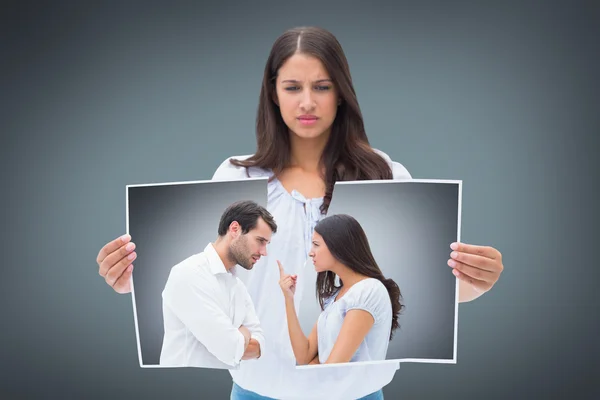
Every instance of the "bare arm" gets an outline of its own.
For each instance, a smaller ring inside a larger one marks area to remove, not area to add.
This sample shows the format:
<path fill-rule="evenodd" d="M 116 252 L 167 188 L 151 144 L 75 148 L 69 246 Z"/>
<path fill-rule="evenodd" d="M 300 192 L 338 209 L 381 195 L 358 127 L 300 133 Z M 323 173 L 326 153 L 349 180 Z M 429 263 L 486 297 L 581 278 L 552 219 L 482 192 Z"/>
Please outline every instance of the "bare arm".
<path fill-rule="evenodd" d="M 374 318 L 368 311 L 354 309 L 347 312 L 341 329 L 333 348 L 325 364 L 349 362 L 358 349 L 361 343 L 364 339 L 374 323 Z"/>
<path fill-rule="evenodd" d="M 285 306 L 287 319 L 288 331 L 297 365 L 306 365 L 314 359 L 317 354 L 317 325 L 316 322 L 308 338 L 304 334 L 301 328 L 296 312 L 294 304 L 294 298 L 297 276 L 286 274 L 279 260 L 278 263 L 280 274 L 280 279 L 279 283 L 285 299 Z"/>
<path fill-rule="evenodd" d="M 308 338 L 303 334 L 294 306 L 293 299 L 286 298 L 286 311 L 288 327 L 288 331 L 295 358 L 298 365 L 305 365 L 312 361 L 317 355 L 317 325 L 316 322 Z"/>

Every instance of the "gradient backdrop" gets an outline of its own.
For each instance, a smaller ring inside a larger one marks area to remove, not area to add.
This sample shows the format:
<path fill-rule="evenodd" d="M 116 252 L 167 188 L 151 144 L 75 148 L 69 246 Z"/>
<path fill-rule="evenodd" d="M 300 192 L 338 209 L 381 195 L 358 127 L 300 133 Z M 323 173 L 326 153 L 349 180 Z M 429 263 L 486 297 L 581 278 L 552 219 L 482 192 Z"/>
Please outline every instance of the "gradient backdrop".
<path fill-rule="evenodd" d="M 242 200 L 251 200 L 266 208 L 267 203 L 267 178 L 244 181 L 199 183 L 133 187 L 128 188 L 128 206 L 129 232 L 135 240 L 137 257 L 134 264 L 133 278 L 135 294 L 135 306 L 141 355 L 141 364 L 146 365 L 159 365 L 164 333 L 164 323 L 162 311 L 162 293 L 172 267 L 193 255 L 204 251 L 207 244 L 216 240 L 220 218 L 227 207 L 234 202 Z"/>
<path fill-rule="evenodd" d="M 273 41 L 286 29 L 298 25 L 321 25 L 336 34 L 348 57 L 371 144 L 405 165 L 415 178 L 463 180 L 462 241 L 498 247 L 504 256 L 505 269 L 497 285 L 480 299 L 459 306 L 458 365 L 404 364 L 383 392 L 388 399 L 462 399 L 599 398 L 600 344 L 598 340 L 600 307 L 597 247 L 600 125 L 599 55 L 600 13 L 595 1 L 452 1 L 373 1 L 265 2 L 226 1 L 206 5 L 201 2 L 65 2 L 6 1 L 0 11 L 0 109 L 2 196 L 2 306 L 0 398 L 228 399 L 232 377 L 226 370 L 174 369 L 141 369 L 138 362 L 131 296 L 115 294 L 99 275 L 95 259 L 102 245 L 125 232 L 124 186 L 128 184 L 209 179 L 225 157 L 254 152 L 254 121 L 264 64 Z"/>
<path fill-rule="evenodd" d="M 456 289 L 456 279 L 447 265 L 449 244 L 458 240 L 460 183 L 420 182 L 380 182 L 336 183 L 334 194 L 328 214 L 349 214 L 359 222 L 367 235 L 372 252 L 385 277 L 393 279 L 399 286 L 405 307 L 399 318 L 400 327 L 389 344 L 386 360 L 411 358 L 409 359 L 453 361 L 454 356 Z M 316 271 L 310 259 L 305 266 L 307 274 L 303 279 L 312 284 L 304 286 L 299 316 L 299 320 L 307 336 L 319 316 L 320 310 L 315 294 Z"/>

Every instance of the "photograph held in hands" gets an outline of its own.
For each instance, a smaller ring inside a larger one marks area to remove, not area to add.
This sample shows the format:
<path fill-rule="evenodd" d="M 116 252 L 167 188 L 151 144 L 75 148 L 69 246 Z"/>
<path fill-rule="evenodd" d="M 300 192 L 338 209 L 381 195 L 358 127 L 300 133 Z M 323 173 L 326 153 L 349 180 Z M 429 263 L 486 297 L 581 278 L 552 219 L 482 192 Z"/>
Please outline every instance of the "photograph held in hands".
<path fill-rule="evenodd" d="M 253 301 L 246 286 L 240 276 L 262 266 L 261 259 L 267 255 L 268 246 L 278 230 L 274 218 L 263 206 L 266 202 L 266 179 L 221 182 L 205 181 L 136 185 L 127 186 L 127 229 L 135 238 L 139 254 L 131 283 L 140 367 L 193 367 L 238 370 L 242 363 L 260 359 L 268 345 Z"/>

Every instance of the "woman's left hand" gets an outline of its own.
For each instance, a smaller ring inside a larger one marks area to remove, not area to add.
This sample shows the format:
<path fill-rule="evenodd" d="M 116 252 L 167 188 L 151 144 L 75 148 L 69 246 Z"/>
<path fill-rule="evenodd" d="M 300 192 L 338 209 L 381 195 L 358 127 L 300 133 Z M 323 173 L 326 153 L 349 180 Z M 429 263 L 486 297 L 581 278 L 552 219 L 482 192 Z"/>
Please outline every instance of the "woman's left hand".
<path fill-rule="evenodd" d="M 504 268 L 502 262 L 502 255 L 497 249 L 487 246 L 480 246 L 461 243 L 452 243 L 450 247 L 453 250 L 448 261 L 448 265 L 453 268 L 453 274 L 459 279 L 463 281 L 473 288 L 475 292 L 481 294 L 490 290 L 498 280 Z"/>

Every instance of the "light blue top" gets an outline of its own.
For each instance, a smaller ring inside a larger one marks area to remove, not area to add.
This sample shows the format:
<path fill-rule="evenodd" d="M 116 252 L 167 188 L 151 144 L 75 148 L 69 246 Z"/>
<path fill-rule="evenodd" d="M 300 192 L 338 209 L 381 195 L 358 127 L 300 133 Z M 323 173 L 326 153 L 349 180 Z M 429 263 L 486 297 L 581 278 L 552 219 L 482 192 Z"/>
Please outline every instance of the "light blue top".
<path fill-rule="evenodd" d="M 324 301 L 324 311 L 320 314 L 317 327 L 319 360 L 322 364 L 326 362 L 333 348 L 343 324 L 347 312 L 358 309 L 369 312 L 373 317 L 374 323 L 350 361 L 374 361 L 385 360 L 389 341 L 392 319 L 392 306 L 388 291 L 382 282 L 373 278 L 367 278 L 354 284 L 341 298 L 336 301 L 337 291 L 330 297 Z"/>
<path fill-rule="evenodd" d="M 268 255 L 261 257 L 250 272 L 239 268 L 238 276 L 244 283 L 253 301 L 267 344 L 266 348 L 259 359 L 243 362 L 238 370 L 230 370 L 233 380 L 241 387 L 268 397 L 286 400 L 291 399 L 311 400 L 324 398 L 331 400 L 361 397 L 377 390 L 388 384 L 399 367 L 399 363 L 393 363 L 336 368 L 319 368 L 297 369 L 288 331 L 284 297 L 279 285 L 280 275 L 276 260 L 280 260 L 287 274 L 298 274 L 295 302 L 297 314 L 303 302 L 301 296 L 304 284 L 315 284 L 304 279 L 313 230 L 318 221 L 324 217 L 319 210 L 324 198 L 307 199 L 297 191 L 288 192 L 275 177 L 268 182 L 267 208 L 278 224 L 278 229 L 268 247 Z M 217 181 L 267 177 L 272 178 L 273 172 L 265 169 L 236 167 L 229 162 L 230 158 L 245 160 L 249 155 L 228 157 L 217 169 L 212 179 Z M 376 150 L 390 164 L 394 179 L 412 179 L 402 164 L 392 161 L 386 153 Z M 304 300 L 315 302 L 314 298 Z"/>

